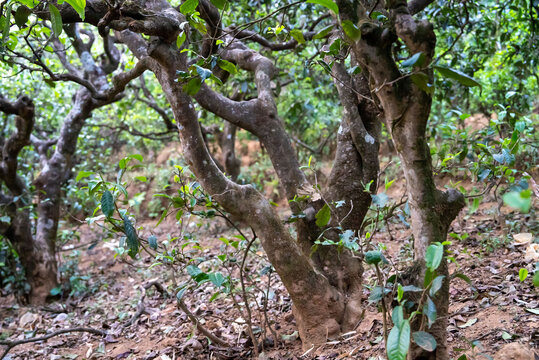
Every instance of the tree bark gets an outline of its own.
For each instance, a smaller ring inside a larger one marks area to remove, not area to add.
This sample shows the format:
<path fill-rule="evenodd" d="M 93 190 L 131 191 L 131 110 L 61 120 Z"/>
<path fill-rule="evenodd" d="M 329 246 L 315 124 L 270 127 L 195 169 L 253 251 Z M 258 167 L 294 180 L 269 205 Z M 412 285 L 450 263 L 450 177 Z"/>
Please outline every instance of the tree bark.
<path fill-rule="evenodd" d="M 425 255 L 427 247 L 434 242 L 445 242 L 450 224 L 464 205 L 463 195 L 453 190 L 445 192 L 438 190 L 435 185 L 426 133 L 426 129 L 431 107 L 431 96 L 421 89 L 407 76 L 402 76 L 391 54 L 391 47 L 397 37 L 404 41 L 411 54 L 422 53 L 425 58 L 421 68 L 432 82 L 432 73 L 426 68 L 432 60 L 436 40 L 431 24 L 426 21 L 417 21 L 411 16 L 406 0 L 387 1 L 393 32 L 368 18 L 365 8 L 359 3 L 345 0 L 337 1 L 342 13 L 346 14 L 343 20 L 349 20 L 358 25 L 361 31 L 361 39 L 352 43 L 352 52 L 372 79 L 369 85 L 377 97 L 383 110 L 386 126 L 390 131 L 394 145 L 401 160 L 406 181 L 412 220 L 412 228 L 414 236 L 414 252 L 415 264 L 412 273 L 407 275 L 415 286 L 423 287 L 423 279 L 425 272 Z M 446 336 L 449 295 L 449 278 L 445 260 L 436 273 L 445 276 L 442 288 L 434 299 L 438 315 L 431 329 L 420 329 L 421 321 L 413 321 L 412 331 L 422 330 L 430 332 L 438 342 L 436 350 L 430 353 L 413 344 L 408 356 L 409 359 L 448 359 Z M 416 1 L 412 7 L 414 11 L 429 4 L 428 1 L 420 2 Z"/>
<path fill-rule="evenodd" d="M 0 111 L 16 115 L 16 132 L 2 145 L 2 160 L 0 168 L 0 177 L 12 195 L 2 197 L 12 222 L 3 233 L 13 244 L 26 271 L 27 279 L 31 286 L 29 300 L 33 303 L 43 303 L 53 288 L 57 285 L 58 269 L 56 257 L 56 239 L 60 214 L 60 209 L 63 184 L 68 180 L 74 164 L 73 159 L 77 145 L 78 137 L 85 123 L 93 110 L 118 100 L 127 83 L 140 75 L 146 68 L 144 59 L 131 70 L 117 75 L 112 80 L 114 86 L 109 86 L 106 75 L 111 71 L 113 65 L 118 66 L 119 62 L 110 57 L 121 55 L 109 44 L 107 51 L 109 64 L 97 65 L 91 53 L 93 38 L 87 43 L 83 42 L 76 26 L 71 24 L 65 28 L 82 63 L 82 69 L 77 69 L 67 61 L 65 47 L 57 40 L 52 41 L 55 51 L 68 73 L 56 76 L 39 58 L 35 60 L 53 80 L 69 80 L 82 84 L 75 95 L 71 109 L 63 123 L 57 140 L 41 140 L 31 135 L 34 122 L 34 106 L 29 98 L 23 97 L 13 104 L 0 97 Z M 34 227 L 32 223 L 29 208 L 33 197 L 22 178 L 17 175 L 18 157 L 20 150 L 32 142 L 40 157 L 41 170 L 34 183 L 37 194 L 37 219 Z M 56 145 L 51 155 L 47 156 L 52 145 Z"/>

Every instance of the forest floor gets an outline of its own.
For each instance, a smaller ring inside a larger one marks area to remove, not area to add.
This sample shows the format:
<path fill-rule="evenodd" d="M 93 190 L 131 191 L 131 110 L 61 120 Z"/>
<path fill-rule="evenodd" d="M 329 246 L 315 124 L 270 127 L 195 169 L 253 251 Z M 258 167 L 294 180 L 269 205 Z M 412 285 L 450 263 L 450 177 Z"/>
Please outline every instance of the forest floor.
<path fill-rule="evenodd" d="M 62 334 L 43 342 L 22 344 L 11 349 L 6 359 L 185 359 L 247 359 L 253 356 L 252 342 L 246 330 L 248 317 L 241 294 L 213 296 L 216 289 L 207 283 L 187 292 L 183 297 L 184 302 L 202 326 L 231 345 L 227 348 L 208 341 L 178 305 L 175 297 L 166 297 L 154 288 L 144 289 L 144 285 L 154 281 L 165 286 L 182 283 L 192 278 L 186 273 L 174 274 L 164 266 L 149 267 L 156 260 L 145 254 L 137 261 L 115 259 L 115 239 L 103 241 L 100 228 L 83 225 L 76 228 L 81 240 L 70 245 L 87 244 L 77 249 L 61 251 L 61 262 L 74 294 L 39 307 L 19 306 L 11 295 L 0 299 L 0 339 L 17 340 L 40 336 L 65 328 L 84 327 L 98 329 L 107 333 L 105 337 L 84 332 Z M 539 294 L 530 281 L 537 255 L 528 241 L 526 233 L 537 233 L 537 220 L 529 215 L 518 214 L 503 206 L 498 213 L 498 202 L 483 202 L 474 214 L 465 209 L 451 227 L 455 263 L 450 263 L 450 272 L 465 274 L 471 281 L 471 285 L 458 278 L 452 279 L 450 293 L 451 300 L 448 334 L 448 344 L 455 359 L 465 353 L 472 359 L 488 359 L 487 355 L 497 359 L 529 359 L 518 355 L 518 348 L 539 348 Z M 371 268 L 365 270 L 364 317 L 355 331 L 305 354 L 298 337 L 290 300 L 285 289 L 275 273 L 256 275 L 269 264 L 259 245 L 255 242 L 245 270 L 251 274 L 249 292 L 253 324 L 259 340 L 259 359 L 385 359 L 381 311 L 367 301 L 375 277 Z M 190 225 L 198 240 L 187 247 L 196 250 L 197 256 L 215 260 L 223 253 L 223 238 L 233 239 L 237 232 L 222 221 L 206 220 Z M 401 262 L 411 257 L 411 230 L 398 218 L 375 234 L 374 241 L 387 245 L 386 254 L 390 261 Z M 147 219 L 137 224 L 160 238 L 178 235 L 178 226 L 174 218 L 168 218 L 155 229 L 156 220 Z M 499 353 L 501 348 L 513 343 L 520 344 L 510 350 L 510 356 Z M 527 268 L 530 275 L 523 283 L 519 279 L 520 268 Z M 395 184 L 394 196 L 402 190 L 404 184 Z M 97 241 L 97 245 L 90 247 L 89 243 Z"/>

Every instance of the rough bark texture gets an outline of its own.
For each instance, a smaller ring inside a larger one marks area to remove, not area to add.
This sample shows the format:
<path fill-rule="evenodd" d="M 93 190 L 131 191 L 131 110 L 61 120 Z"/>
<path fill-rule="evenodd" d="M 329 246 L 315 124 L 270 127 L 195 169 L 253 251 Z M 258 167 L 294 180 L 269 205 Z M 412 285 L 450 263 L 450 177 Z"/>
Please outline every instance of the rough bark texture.
<path fill-rule="evenodd" d="M 387 29 L 369 18 L 359 2 L 342 0 L 337 2 L 345 18 L 359 25 L 362 35 L 361 39 L 352 43 L 352 50 L 362 67 L 371 77 L 371 87 L 382 107 L 387 128 L 390 130 L 395 147 L 401 160 L 406 181 L 412 220 L 416 265 L 414 284 L 423 287 L 424 258 L 427 247 L 434 242 L 442 242 L 446 240 L 449 225 L 464 205 L 463 195 L 456 191 L 443 192 L 437 189 L 434 182 L 429 149 L 426 137 L 426 128 L 431 106 L 431 96 L 416 86 L 409 77 L 402 76 L 391 54 L 391 46 L 398 37 L 407 45 L 411 55 L 420 52 L 426 57 L 422 68 L 426 68 L 432 59 L 436 39 L 431 25 L 426 21 L 417 21 L 411 16 L 410 9 L 417 12 L 428 5 L 429 1 L 416 1 L 408 7 L 406 1 L 386 1 L 393 29 Z M 409 353 L 409 359 L 448 359 L 446 339 L 449 287 L 447 264 L 443 263 L 438 270 L 438 274 L 446 276 L 442 288 L 434 300 L 437 308 L 438 319 L 431 329 L 420 329 L 429 332 L 436 338 L 438 345 L 434 352 L 429 353 L 414 345 Z M 420 322 L 414 322 L 411 330 L 419 330 Z M 433 76 L 428 69 L 423 69 L 427 74 L 431 80 Z"/>
<path fill-rule="evenodd" d="M 34 238 L 32 231 L 32 226 L 29 207 L 32 201 L 24 180 L 17 174 L 18 162 L 18 156 L 23 147 L 29 145 L 34 123 L 34 105 L 28 97 L 20 97 L 15 103 L 11 103 L 0 96 L 0 111 L 15 115 L 16 130 L 7 140 L 1 139 L 2 145 L 2 160 L 0 164 L 0 178 L 9 192 L 9 195 L 2 193 L 0 202 L 2 206 L 2 213 L 10 217 L 10 225 L 2 227 L 2 235 L 9 239 L 19 254 L 21 263 L 26 271 L 27 278 L 32 287 L 30 299 L 44 300 L 43 293 L 47 294 L 57 283 L 56 261 L 54 249 L 49 247 L 48 243 L 42 239 Z"/>
<path fill-rule="evenodd" d="M 304 347 L 322 343 L 344 331 L 352 330 L 359 322 L 362 267 L 361 258 L 347 251 L 338 254 L 335 248 L 324 247 L 310 259 L 311 247 L 323 230 L 315 225 L 315 214 L 324 204 L 317 198 L 317 192 L 301 170 L 293 145 L 278 114 L 271 83 L 277 72 L 273 61 L 245 45 L 244 41 L 255 41 L 272 50 L 290 49 L 297 45 L 296 40 L 281 44 L 274 44 L 247 31 L 231 32 L 234 36 L 224 37 L 224 46 L 216 46 L 215 38 L 206 35 L 199 52 L 203 56 L 215 54 L 253 75 L 258 95 L 253 99 L 240 101 L 228 98 L 204 84 L 194 97 L 201 106 L 232 124 L 251 132 L 259 138 L 267 151 L 287 197 L 292 200 L 295 196 L 310 195 L 308 199 L 291 203 L 292 211 L 298 215 L 302 214 L 306 217 L 298 222 L 298 240 L 293 239 L 268 201 L 251 186 L 239 185 L 228 179 L 214 162 L 206 147 L 191 98 L 182 89 L 183 84 L 177 79 L 177 71 L 188 71 L 187 53 L 177 49 L 175 41 L 182 24 L 186 32 L 185 17 L 163 0 L 150 0 L 140 4 L 125 2 L 119 8 L 109 9 L 106 1 L 88 0 L 86 10 L 86 22 L 97 26 L 102 31 L 108 28 L 116 30 L 119 37 L 141 61 L 148 58 L 147 65 L 156 76 L 173 111 L 186 159 L 201 184 L 226 210 L 252 227 L 260 239 L 265 250 L 289 292 L 294 304 L 294 311 Z M 359 230 L 371 200 L 370 195 L 363 192 L 364 184 L 373 181 L 372 189 L 376 188 L 378 165 L 377 159 L 379 124 L 377 117 L 378 110 L 374 104 L 368 87 L 361 86 L 338 67 L 335 74 L 348 86 L 338 88 L 345 109 L 338 139 L 338 150 L 328 187 L 321 194 L 332 210 L 331 230 L 326 235 L 336 240 L 343 230 Z M 219 13 L 208 0 L 200 0 L 198 9 L 208 28 L 208 34 L 221 34 Z M 79 17 L 67 6 L 59 6 L 64 23 L 79 22 Z M 304 33 L 304 39 L 311 39 L 315 27 Z M 336 207 L 335 201 L 344 201 L 344 206 Z M 102 97 L 102 92 L 95 90 L 92 95 Z M 145 40 L 140 34 L 150 35 L 150 41 Z M 228 75 L 216 74 L 225 80 Z"/>
<path fill-rule="evenodd" d="M 150 67 L 155 74 L 173 110 L 177 122 L 186 160 L 204 188 L 229 212 L 251 226 L 257 233 L 265 250 L 291 295 L 294 303 L 294 312 L 305 348 L 354 328 L 359 321 L 360 309 L 362 267 L 360 258 L 348 252 L 338 254 L 335 248 L 323 248 L 310 259 L 311 247 L 323 229 L 316 227 L 313 214 L 322 206 L 320 202 L 308 200 L 292 206 L 296 214 L 307 212 L 306 218 L 298 223 L 298 242 L 292 239 L 267 201 L 252 186 L 240 186 L 226 179 L 212 160 L 204 143 L 191 100 L 182 90 L 182 84 L 176 81 L 176 71 L 187 69 L 187 59 L 164 37 L 148 46 L 139 36 L 123 30 L 121 38 L 138 57 L 149 55 L 155 60 Z M 314 192 L 300 168 L 292 143 L 277 112 L 270 82 L 278 71 L 270 60 L 236 40 L 229 38 L 226 45 L 217 55 L 254 74 L 258 97 L 247 101 L 239 101 L 225 97 L 203 84 L 195 98 L 200 105 L 234 125 L 249 131 L 258 137 L 266 149 L 288 198 Z M 335 220 L 330 226 L 338 226 L 337 218 L 342 220 L 342 226 L 355 231 L 359 228 L 370 203 L 370 196 L 362 192 L 364 181 L 376 180 L 377 170 L 378 125 L 364 122 L 359 112 L 374 110 L 360 106 L 358 98 L 354 96 L 350 111 L 344 115 L 342 134 L 339 138 L 339 150 L 328 189 L 324 192 L 329 202 L 344 200 L 346 204 L 342 209 L 335 209 Z M 366 139 L 358 134 L 366 126 L 373 133 Z M 366 118 L 376 123 L 376 115 L 369 114 Z M 361 171 L 365 164 L 370 165 L 365 172 Z M 374 146 L 366 151 L 365 144 Z M 179 22 L 183 16 L 178 14 Z"/>

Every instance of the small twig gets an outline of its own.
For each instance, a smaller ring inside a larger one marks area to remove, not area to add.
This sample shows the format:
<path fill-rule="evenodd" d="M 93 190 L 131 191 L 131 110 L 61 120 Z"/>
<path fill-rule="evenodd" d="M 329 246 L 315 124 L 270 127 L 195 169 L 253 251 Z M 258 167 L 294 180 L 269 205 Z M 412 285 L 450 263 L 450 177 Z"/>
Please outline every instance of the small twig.
<path fill-rule="evenodd" d="M 37 337 L 26 339 L 14 341 L 6 341 L 4 340 L 0 341 L 0 345 L 4 345 L 8 347 L 0 357 L 0 360 L 4 359 L 10 350 L 16 346 L 23 344 L 28 343 L 43 341 L 47 340 L 51 338 L 65 333 L 74 332 L 87 332 L 92 333 L 97 335 L 106 336 L 107 334 L 106 332 L 101 330 L 90 328 L 80 327 L 75 328 L 62 329 L 41 337 Z"/>
<path fill-rule="evenodd" d="M 144 300 L 146 296 L 146 292 L 147 288 L 144 288 L 144 290 L 140 299 L 137 305 L 135 314 L 133 315 L 128 323 L 124 324 L 123 328 L 127 328 L 135 324 L 135 323 L 142 314 L 149 314 L 145 307 L 144 302 Z"/>
<path fill-rule="evenodd" d="M 257 238 L 255 235 L 252 240 L 248 244 L 245 251 L 240 268 L 240 281 L 242 289 L 242 295 L 245 305 L 247 313 L 248 327 L 248 331 L 254 346 L 254 352 L 255 358 L 258 358 L 258 342 L 253 332 L 252 327 L 252 315 L 251 310 L 249 304 L 249 300 L 246 291 L 244 277 L 244 269 L 246 260 L 248 256 L 249 251 L 252 245 Z"/>
<path fill-rule="evenodd" d="M 197 317 L 188 309 L 186 305 L 182 299 L 178 299 L 177 303 L 181 310 L 185 312 L 188 317 L 202 334 L 210 339 L 211 341 L 224 347 L 230 347 L 230 345 L 224 340 L 218 337 L 205 328 L 199 321 Z"/>
<path fill-rule="evenodd" d="M 383 316 L 383 323 L 384 339 L 386 344 L 387 344 L 388 334 L 387 313 L 387 309 L 385 299 L 385 295 L 384 293 L 385 289 L 384 280 L 378 265 L 379 264 L 375 264 L 375 267 L 378 280 L 380 286 L 382 290 L 382 297 L 381 301 Z"/>

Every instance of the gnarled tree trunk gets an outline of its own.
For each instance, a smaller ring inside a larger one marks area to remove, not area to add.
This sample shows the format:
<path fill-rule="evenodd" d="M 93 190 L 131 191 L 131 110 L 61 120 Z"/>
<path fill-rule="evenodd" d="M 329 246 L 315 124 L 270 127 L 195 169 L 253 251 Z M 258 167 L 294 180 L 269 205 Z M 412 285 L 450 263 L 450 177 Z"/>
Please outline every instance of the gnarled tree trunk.
<path fill-rule="evenodd" d="M 119 57 L 118 51 L 109 44 L 108 54 L 110 62 L 98 66 L 91 55 L 92 37 L 87 44 L 83 42 L 76 26 L 69 25 L 65 28 L 72 40 L 83 66 L 81 70 L 77 69 L 67 61 L 65 49 L 57 38 L 53 42 L 56 54 L 70 74 L 54 75 L 40 59 L 35 59 L 37 65 L 43 67 L 54 81 L 69 80 L 77 82 L 82 85 L 75 94 L 71 110 L 65 118 L 57 139 L 42 140 L 32 135 L 34 120 L 34 105 L 29 98 L 23 97 L 13 104 L 0 97 L 0 111 L 16 115 L 16 132 L 2 144 L 2 159 L 0 165 L 0 178 L 11 194 L 1 196 L 0 201 L 11 220 L 9 226 L 1 226 L 2 234 L 10 240 L 17 251 L 31 287 L 29 301 L 33 303 L 43 303 L 53 288 L 58 284 L 58 269 L 56 257 L 56 239 L 60 214 L 62 187 L 70 177 L 79 134 L 93 110 L 119 100 L 128 82 L 137 77 L 146 69 L 145 63 L 141 62 L 130 71 L 115 76 L 113 80 L 114 87 L 109 86 L 106 75 L 117 68 L 118 64 L 114 57 Z M 29 207 L 33 196 L 22 179 L 17 174 L 18 156 L 23 147 L 33 144 L 40 157 L 41 170 L 34 183 L 37 195 L 37 219 L 34 225 L 31 219 Z"/>
<path fill-rule="evenodd" d="M 419 12 L 431 1 L 416 1 L 409 5 L 404 0 L 386 1 L 392 28 L 387 28 L 374 20 L 370 19 L 366 10 L 367 6 L 358 1 L 341 0 L 337 2 L 344 20 L 349 20 L 361 30 L 361 39 L 354 41 L 350 40 L 353 53 L 363 68 L 371 78 L 370 87 L 377 97 L 382 107 L 386 125 L 391 133 L 394 145 L 401 160 L 407 185 L 414 238 L 414 256 L 416 264 L 412 268 L 415 274 L 410 274 L 414 284 L 423 288 L 423 277 L 425 273 L 425 265 L 424 261 L 426 250 L 431 243 L 445 241 L 449 226 L 464 205 L 463 195 L 456 191 L 442 192 L 435 187 L 429 149 L 426 137 L 426 128 L 431 106 L 431 95 L 421 88 L 408 76 L 403 76 L 396 64 L 391 51 L 393 44 L 398 38 L 406 44 L 411 55 L 421 52 L 425 61 L 418 67 L 432 82 L 432 71 L 427 68 L 432 60 L 436 40 L 431 23 L 415 20 L 410 11 Z M 445 276 L 443 286 L 434 299 L 437 311 L 437 319 L 431 329 L 420 329 L 421 321 L 412 322 L 412 331 L 421 330 L 430 332 L 438 342 L 435 352 L 428 352 L 414 345 L 408 355 L 410 359 L 448 359 L 446 336 L 449 295 L 449 280 L 447 264 L 444 260 L 437 273 Z"/>

